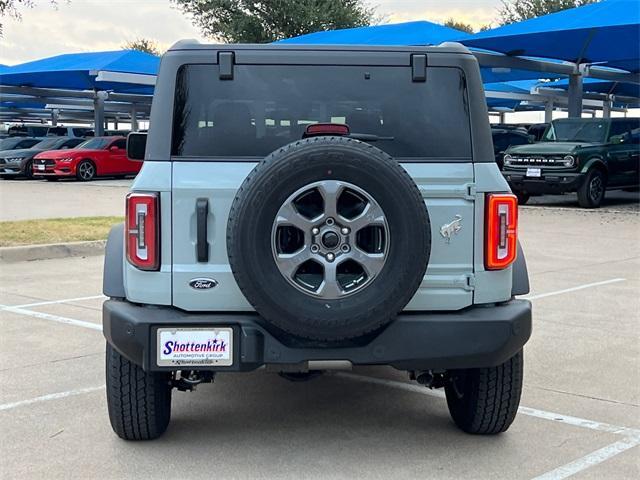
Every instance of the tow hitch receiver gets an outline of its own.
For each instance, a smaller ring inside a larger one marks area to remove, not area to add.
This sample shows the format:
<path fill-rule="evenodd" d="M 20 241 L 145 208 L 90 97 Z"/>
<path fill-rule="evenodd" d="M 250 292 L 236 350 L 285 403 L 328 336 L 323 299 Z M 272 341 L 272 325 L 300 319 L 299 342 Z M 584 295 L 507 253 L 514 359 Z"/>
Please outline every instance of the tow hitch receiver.
<path fill-rule="evenodd" d="M 215 372 L 188 370 L 183 370 L 176 373 L 170 383 L 172 387 L 180 391 L 194 391 L 199 383 L 213 383 L 215 376 Z"/>

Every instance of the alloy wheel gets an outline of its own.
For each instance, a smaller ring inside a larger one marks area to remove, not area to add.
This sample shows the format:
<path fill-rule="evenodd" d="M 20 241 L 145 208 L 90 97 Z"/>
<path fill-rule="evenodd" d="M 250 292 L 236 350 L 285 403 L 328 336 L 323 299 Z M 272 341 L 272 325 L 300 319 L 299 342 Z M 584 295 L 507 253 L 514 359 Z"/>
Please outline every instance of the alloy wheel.
<path fill-rule="evenodd" d="M 324 180 L 304 186 L 288 197 L 277 212 L 272 229 L 272 253 L 280 273 L 297 289 L 309 295 L 326 299 L 338 299 L 366 288 L 381 271 L 386 261 L 390 241 L 387 220 L 382 209 L 372 196 L 362 189 L 350 183 L 334 180 Z"/>
<path fill-rule="evenodd" d="M 79 170 L 79 174 L 82 180 L 88 180 L 92 179 L 95 173 L 95 170 L 93 165 L 89 162 L 84 162 L 79 165 L 78 170 Z"/>
<path fill-rule="evenodd" d="M 595 175 L 592 179 L 589 186 L 589 190 L 591 198 L 596 203 L 601 197 L 604 191 L 604 187 L 602 179 L 600 175 Z"/>

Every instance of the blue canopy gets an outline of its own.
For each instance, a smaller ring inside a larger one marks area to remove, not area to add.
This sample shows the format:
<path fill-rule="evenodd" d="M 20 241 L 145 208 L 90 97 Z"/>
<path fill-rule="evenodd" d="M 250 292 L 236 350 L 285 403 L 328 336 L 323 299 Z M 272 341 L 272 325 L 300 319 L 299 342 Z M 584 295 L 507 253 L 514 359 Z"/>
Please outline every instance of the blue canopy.
<path fill-rule="evenodd" d="M 469 38 L 461 39 L 461 43 L 468 46 L 512 55 L 559 59 L 573 62 L 598 64 L 634 72 L 638 72 L 640 68 L 640 8 L 638 0 L 607 0 L 516 23 L 479 33 Z"/>
<path fill-rule="evenodd" d="M 532 88 L 536 86 L 539 82 L 538 80 L 518 80 L 520 81 L 515 81 L 491 83 L 485 83 L 484 87 L 487 92 L 520 93 L 529 94 Z M 522 101 L 515 99 L 507 99 L 491 97 L 487 97 L 487 104 L 490 109 L 504 109 L 515 110 L 520 107 Z"/>
<path fill-rule="evenodd" d="M 513 93 L 524 93 L 528 94 L 532 91 L 530 90 L 541 83 L 537 80 L 518 80 L 520 81 L 515 81 L 492 83 L 485 83 L 484 87 L 486 91 L 491 91 Z"/>
<path fill-rule="evenodd" d="M 448 41 L 459 41 L 473 36 L 465 32 L 426 21 L 415 21 L 402 23 L 317 32 L 283 40 L 275 43 L 308 44 L 334 44 L 357 45 L 436 45 Z M 557 74 L 547 73 L 542 76 L 540 72 L 524 70 L 497 68 L 482 68 L 481 72 L 484 82 L 499 82 L 528 79 L 537 80 L 541 78 L 559 78 Z"/>
<path fill-rule="evenodd" d="M 485 67 L 480 67 L 481 73 L 484 84 L 490 83 L 507 82 L 513 83 L 520 81 L 534 81 L 533 84 L 542 79 L 551 79 L 562 78 L 562 75 L 549 72 L 543 72 L 532 70 L 527 70 L 507 68 Z"/>
<path fill-rule="evenodd" d="M 583 89 L 585 93 L 601 93 L 639 98 L 640 98 L 640 85 L 636 84 L 609 81 L 591 78 L 586 78 L 583 82 Z M 538 87 L 554 88 L 566 90 L 568 89 L 569 84 L 568 80 L 564 79 L 553 82 L 538 83 Z"/>
<path fill-rule="evenodd" d="M 23 86 L 77 90 L 98 89 L 126 93 L 153 94 L 153 86 L 132 82 L 113 81 L 113 74 L 110 80 L 100 80 L 99 74 L 106 72 L 112 73 L 145 75 L 151 77 L 157 74 L 160 60 L 157 56 L 138 51 L 128 50 L 69 54 L 61 55 L 25 63 L 4 69 L 0 69 L 0 85 Z"/>
<path fill-rule="evenodd" d="M 472 36 L 464 32 L 427 21 L 414 21 L 404 23 L 369 26 L 337 30 L 321 31 L 282 40 L 277 43 L 314 44 L 338 44 L 353 45 L 357 44 L 374 45 L 436 45 L 443 42 L 463 39 Z"/>

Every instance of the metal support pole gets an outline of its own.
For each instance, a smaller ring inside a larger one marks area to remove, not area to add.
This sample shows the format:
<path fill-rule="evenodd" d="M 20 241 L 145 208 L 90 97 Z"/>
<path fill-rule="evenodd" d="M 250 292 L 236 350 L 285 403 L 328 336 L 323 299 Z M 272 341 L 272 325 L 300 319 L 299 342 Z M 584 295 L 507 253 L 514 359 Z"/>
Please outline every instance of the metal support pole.
<path fill-rule="evenodd" d="M 133 132 L 137 132 L 138 130 L 137 111 L 134 105 L 131 109 L 131 131 Z"/>
<path fill-rule="evenodd" d="M 499 115 L 499 123 L 504 125 L 506 116 L 505 112 L 500 112 Z"/>
<path fill-rule="evenodd" d="M 118 130 L 118 118 L 116 115 L 114 118 L 114 130 Z"/>
<path fill-rule="evenodd" d="M 569 76 L 568 105 L 568 114 L 570 118 L 580 118 L 582 113 L 583 80 L 581 73 L 574 73 Z"/>
<path fill-rule="evenodd" d="M 603 118 L 611 118 L 612 101 L 610 97 L 608 96 L 606 100 L 603 103 Z"/>
<path fill-rule="evenodd" d="M 94 103 L 94 132 L 95 136 L 103 136 L 104 134 L 105 115 L 104 110 L 104 102 L 107 97 L 107 93 L 102 91 L 95 92 Z"/>
<path fill-rule="evenodd" d="M 544 121 L 545 123 L 549 123 L 553 120 L 553 116 L 554 104 L 553 100 L 548 100 L 545 104 L 545 112 Z"/>
<path fill-rule="evenodd" d="M 52 109 L 51 112 L 51 125 L 55 127 L 58 123 L 58 119 L 59 111 L 58 109 Z"/>

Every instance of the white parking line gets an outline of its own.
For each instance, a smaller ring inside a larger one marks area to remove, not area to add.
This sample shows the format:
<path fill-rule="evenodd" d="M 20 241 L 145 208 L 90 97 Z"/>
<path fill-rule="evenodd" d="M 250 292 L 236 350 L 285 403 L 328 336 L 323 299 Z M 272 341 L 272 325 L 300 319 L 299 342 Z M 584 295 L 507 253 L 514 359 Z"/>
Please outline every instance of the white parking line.
<path fill-rule="evenodd" d="M 539 299 L 548 297 L 572 292 L 581 290 L 610 284 L 624 281 L 627 279 L 621 278 L 617 278 L 604 281 L 591 283 L 565 289 L 534 295 L 526 295 L 520 298 L 531 300 Z"/>
<path fill-rule="evenodd" d="M 625 438 L 593 452 L 572 462 L 537 477 L 533 480 L 561 480 L 595 465 L 602 463 L 615 456 L 640 444 L 640 430 L 617 426 L 609 424 L 551 412 L 521 406 L 518 410 L 520 414 L 582 428 L 610 433 L 624 436 Z M 370 377 L 350 373 L 340 372 L 335 376 L 351 379 L 356 381 L 389 387 L 440 398 L 445 397 L 444 392 L 432 390 L 419 386 L 397 381 Z"/>
<path fill-rule="evenodd" d="M 80 301 L 98 299 L 103 299 L 108 297 L 102 295 L 97 295 L 93 296 L 81 297 L 58 300 L 44 301 L 33 303 L 19 305 L 9 306 L 11 308 L 23 308 L 55 304 L 61 304 L 68 303 L 76 301 Z"/>
<path fill-rule="evenodd" d="M 640 445 L 640 438 L 636 437 L 629 437 L 606 446 L 574 461 L 544 474 L 534 478 L 533 480 L 561 480 L 567 478 L 588 468 L 599 464 L 627 450 Z"/>
<path fill-rule="evenodd" d="M 640 430 L 617 426 L 609 424 L 522 406 L 517 410 L 520 414 L 577 427 L 620 435 L 624 438 L 540 476 L 534 480 L 559 480 L 569 477 L 590 467 L 602 463 L 627 450 L 640 445 Z M 101 298 L 103 296 L 95 296 L 34 303 L 17 306 L 0 305 L 0 310 L 30 316 L 37 318 L 101 331 L 101 325 L 60 316 L 37 312 L 23 308 L 42 305 L 67 303 L 73 301 Z M 362 382 L 396 388 L 415 393 L 441 398 L 445 397 L 444 392 L 428 389 L 424 387 L 407 383 L 340 372 L 335 375 Z M 105 387 L 101 386 L 53 394 L 13 403 L 0 405 L 0 411 L 49 400 L 95 391 Z M 625 281 L 625 278 L 616 278 L 555 291 L 522 297 L 530 300 L 534 300 L 620 282 Z"/>
<path fill-rule="evenodd" d="M 106 385 L 100 385 L 102 386 L 91 387 L 56 393 L 46 395 L 25 400 L 4 404 L 0 405 L 0 411 L 8 410 L 20 407 L 51 400 L 59 399 L 82 394 L 89 393 L 103 389 Z"/>
<path fill-rule="evenodd" d="M 73 319 L 66 317 L 39 312 L 34 311 L 12 306 L 0 305 L 0 310 L 32 317 L 55 322 L 72 325 L 95 330 L 102 331 L 102 326 L 99 324 Z"/>
<path fill-rule="evenodd" d="M 568 425 L 594 430 L 628 436 L 636 436 L 640 437 L 640 430 L 633 429 L 566 415 L 558 413 L 545 411 L 527 407 L 520 407 L 518 413 L 538 418 Z M 334 374 L 339 377 L 343 377 L 366 383 L 381 385 L 434 397 L 445 398 L 444 392 L 440 390 L 432 390 L 425 387 L 398 381 L 365 376 L 351 373 L 339 372 Z"/>

